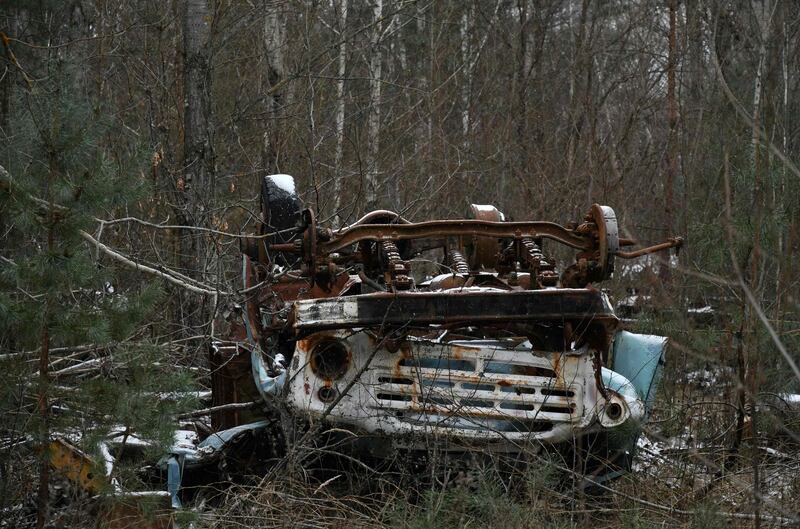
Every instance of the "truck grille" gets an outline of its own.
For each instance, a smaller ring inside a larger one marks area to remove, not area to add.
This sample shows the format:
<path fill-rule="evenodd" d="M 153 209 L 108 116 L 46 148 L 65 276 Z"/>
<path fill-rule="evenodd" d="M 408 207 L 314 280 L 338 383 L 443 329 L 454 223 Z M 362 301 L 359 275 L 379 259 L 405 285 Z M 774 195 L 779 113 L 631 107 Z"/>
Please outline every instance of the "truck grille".
<path fill-rule="evenodd" d="M 582 415 L 581 385 L 575 384 L 569 385 L 560 380 L 549 359 L 526 351 L 448 346 L 443 344 L 435 349 L 408 355 L 398 360 L 391 370 L 379 367 L 373 379 L 374 408 L 390 413 L 399 420 L 414 425 L 467 430 L 490 429 L 500 432 L 523 432 L 538 433 L 550 431 L 555 424 L 577 421 Z"/>

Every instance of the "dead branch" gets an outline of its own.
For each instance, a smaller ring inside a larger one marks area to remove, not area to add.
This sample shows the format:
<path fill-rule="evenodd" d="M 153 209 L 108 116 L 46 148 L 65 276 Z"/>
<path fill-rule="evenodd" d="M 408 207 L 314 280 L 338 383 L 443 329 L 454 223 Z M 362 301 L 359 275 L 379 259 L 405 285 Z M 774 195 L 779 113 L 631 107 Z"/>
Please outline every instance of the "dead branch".
<path fill-rule="evenodd" d="M 81 237 L 88 242 L 110 257 L 137 270 L 161 277 L 169 282 L 195 293 L 214 296 L 219 295 L 229 295 L 228 293 L 217 290 L 213 290 L 210 286 L 204 285 L 200 287 L 191 284 L 181 280 L 172 275 L 148 266 L 142 265 L 115 251 L 97 240 L 85 231 L 80 230 Z"/>
<path fill-rule="evenodd" d="M 242 410 L 256 408 L 260 403 L 258 400 L 245 403 L 234 403 L 216 406 L 190 412 L 185 413 L 178 416 L 179 419 L 186 419 L 207 416 L 217 412 L 235 410 Z"/>

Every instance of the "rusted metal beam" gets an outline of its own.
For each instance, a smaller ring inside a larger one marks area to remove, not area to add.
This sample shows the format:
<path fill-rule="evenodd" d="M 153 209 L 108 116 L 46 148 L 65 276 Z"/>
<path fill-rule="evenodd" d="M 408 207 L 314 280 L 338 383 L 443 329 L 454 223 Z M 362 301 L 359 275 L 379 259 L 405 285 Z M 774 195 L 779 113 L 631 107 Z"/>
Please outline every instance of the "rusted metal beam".
<path fill-rule="evenodd" d="M 551 239 L 580 250 L 590 250 L 595 244 L 591 237 L 577 233 L 556 223 L 541 221 L 511 222 L 499 222 L 479 220 L 462 219 L 460 220 L 439 220 L 408 224 L 365 224 L 353 226 L 334 234 L 330 240 L 318 243 L 319 253 L 332 253 L 364 240 L 389 240 L 394 241 L 424 238 L 458 236 L 471 236 L 505 238 L 519 238 L 523 237 Z"/>
<path fill-rule="evenodd" d="M 467 324 L 479 324 L 508 323 L 524 321 L 603 320 L 616 325 L 617 319 L 606 297 L 594 289 L 559 289 L 553 290 L 490 292 L 437 293 L 429 292 L 378 293 L 340 298 L 320 299 L 294 302 L 289 320 L 297 334 L 322 330 L 375 326 L 421 325 L 462 323 Z"/>

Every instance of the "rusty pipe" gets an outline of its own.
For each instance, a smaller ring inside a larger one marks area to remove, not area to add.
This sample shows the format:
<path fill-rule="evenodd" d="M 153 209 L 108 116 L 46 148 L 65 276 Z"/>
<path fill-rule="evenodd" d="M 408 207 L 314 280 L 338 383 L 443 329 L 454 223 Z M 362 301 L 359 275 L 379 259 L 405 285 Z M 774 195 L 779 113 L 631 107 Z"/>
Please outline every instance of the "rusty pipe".
<path fill-rule="evenodd" d="M 648 254 L 653 253 L 674 247 L 679 248 L 683 243 L 683 237 L 674 237 L 662 243 L 630 252 L 617 251 L 614 255 L 621 258 L 628 259 L 639 257 Z"/>

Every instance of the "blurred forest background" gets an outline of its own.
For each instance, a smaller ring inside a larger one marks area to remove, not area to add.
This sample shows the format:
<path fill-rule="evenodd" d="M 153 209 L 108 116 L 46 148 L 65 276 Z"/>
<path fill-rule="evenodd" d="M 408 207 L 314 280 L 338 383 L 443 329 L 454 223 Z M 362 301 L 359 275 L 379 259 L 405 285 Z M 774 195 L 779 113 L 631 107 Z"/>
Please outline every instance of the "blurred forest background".
<path fill-rule="evenodd" d="M 364 498 L 344 502 L 355 489 L 304 502 L 269 486 L 257 493 L 263 526 L 356 524 L 418 527 L 586 525 L 639 527 L 681 524 L 702 527 L 775 525 L 798 515 L 800 455 L 798 439 L 800 313 L 798 259 L 800 234 L 800 12 L 797 3 L 772 0 L 285 0 L 3 1 L 0 5 L 0 359 L 2 363 L 0 527 L 12 527 L 52 522 L 58 504 L 47 484 L 52 478 L 32 446 L 45 441 L 60 427 L 81 430 L 87 449 L 115 425 L 166 444 L 170 439 L 169 420 L 192 402 L 154 397 L 160 392 L 205 390 L 214 317 L 236 300 L 241 286 L 238 234 L 254 230 L 261 177 L 272 172 L 293 174 L 306 204 L 329 226 L 343 226 L 373 208 L 391 209 L 414 221 L 463 216 L 469 202 L 493 204 L 514 220 L 578 221 L 592 203 L 612 205 L 628 235 L 646 245 L 676 234 L 687 240 L 677 260 L 648 259 L 619 270 L 606 286 L 632 317 L 631 328 L 668 335 L 672 343 L 664 383 L 636 472 L 614 485 L 616 492 L 597 503 L 533 481 L 527 498 L 513 500 L 489 477 L 475 490 L 429 490 L 417 501 L 387 513 Z M 61 526 L 91 523 L 63 509 Z M 278 511 L 298 517 L 290 523 Z"/>

